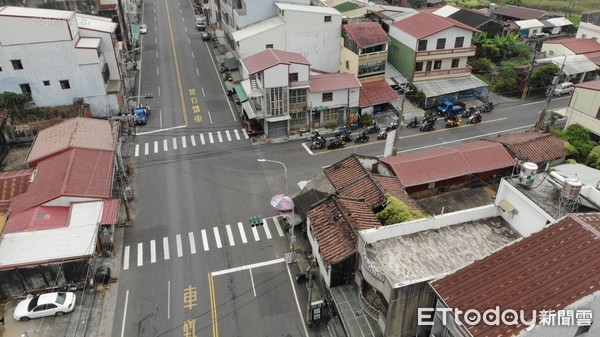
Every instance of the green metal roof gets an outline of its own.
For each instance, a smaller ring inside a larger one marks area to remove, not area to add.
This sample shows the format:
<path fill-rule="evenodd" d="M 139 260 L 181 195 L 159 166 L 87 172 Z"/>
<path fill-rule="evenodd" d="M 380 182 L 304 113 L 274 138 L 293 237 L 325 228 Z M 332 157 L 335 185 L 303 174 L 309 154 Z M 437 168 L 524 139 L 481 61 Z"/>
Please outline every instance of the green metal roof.
<path fill-rule="evenodd" d="M 140 26 L 142 25 L 136 24 L 130 24 L 131 28 L 132 40 L 136 42 L 139 42 L 140 38 Z"/>
<path fill-rule="evenodd" d="M 355 9 L 356 8 L 361 7 L 358 4 L 350 2 L 343 2 L 345 3 L 341 3 L 333 7 L 336 9 L 341 12 L 342 12 Z"/>
<path fill-rule="evenodd" d="M 244 102 L 248 99 L 245 91 L 241 84 L 235 84 L 234 89 L 238 97 L 240 102 Z"/>

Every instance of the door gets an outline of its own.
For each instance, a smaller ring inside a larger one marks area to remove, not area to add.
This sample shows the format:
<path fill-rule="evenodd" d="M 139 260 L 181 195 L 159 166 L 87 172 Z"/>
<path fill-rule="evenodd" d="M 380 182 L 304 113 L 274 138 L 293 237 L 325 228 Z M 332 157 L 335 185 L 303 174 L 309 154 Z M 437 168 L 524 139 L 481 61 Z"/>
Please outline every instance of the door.
<path fill-rule="evenodd" d="M 284 121 L 270 122 L 268 124 L 268 137 L 270 138 L 274 138 L 287 136 L 288 132 L 287 131 L 288 122 L 289 121 L 285 120 Z"/>

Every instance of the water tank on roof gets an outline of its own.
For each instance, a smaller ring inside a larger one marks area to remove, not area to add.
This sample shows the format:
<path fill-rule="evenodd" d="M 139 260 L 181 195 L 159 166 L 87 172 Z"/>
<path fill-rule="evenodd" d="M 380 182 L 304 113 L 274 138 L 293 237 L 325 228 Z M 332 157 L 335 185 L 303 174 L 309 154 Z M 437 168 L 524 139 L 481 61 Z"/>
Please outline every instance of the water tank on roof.
<path fill-rule="evenodd" d="M 518 179 L 519 184 L 529 187 L 533 184 L 535 177 L 537 173 L 538 166 L 534 163 L 528 162 L 526 162 L 521 165 L 519 176 Z"/>
<path fill-rule="evenodd" d="M 490 16 L 491 16 L 496 9 L 497 7 L 498 6 L 494 3 L 490 3 L 489 8 L 490 14 L 489 12 Z"/>
<path fill-rule="evenodd" d="M 561 191 L 561 196 L 567 199 L 572 200 L 577 200 L 578 197 L 581 191 L 582 186 L 582 182 L 578 179 L 574 178 L 570 178 L 566 179 L 565 183 Z"/>

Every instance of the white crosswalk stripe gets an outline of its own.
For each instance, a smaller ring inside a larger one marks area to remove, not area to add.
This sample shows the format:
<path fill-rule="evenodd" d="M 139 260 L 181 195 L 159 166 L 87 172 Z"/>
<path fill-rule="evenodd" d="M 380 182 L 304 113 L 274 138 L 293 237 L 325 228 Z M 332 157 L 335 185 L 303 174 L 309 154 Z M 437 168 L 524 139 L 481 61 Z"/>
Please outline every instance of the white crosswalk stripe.
<path fill-rule="evenodd" d="M 204 134 L 200 134 L 200 136 L 201 144 L 204 145 L 205 143 Z"/>
<path fill-rule="evenodd" d="M 243 224 L 242 222 L 238 222 L 238 227 L 242 241 L 244 244 L 247 243 L 247 240 Z"/>
<path fill-rule="evenodd" d="M 154 141 L 154 153 L 158 153 L 158 141 Z"/>
<path fill-rule="evenodd" d="M 137 264 L 138 266 L 142 266 L 143 264 L 143 243 L 138 243 L 137 248 Z"/>
<path fill-rule="evenodd" d="M 241 140 L 242 138 L 249 139 L 249 136 L 244 129 L 238 130 L 237 128 L 232 130 L 227 130 L 212 132 L 208 132 L 208 138 L 206 138 L 204 133 L 199 133 L 199 138 L 200 144 L 204 145 L 208 143 L 213 144 L 217 143 L 230 142 L 237 140 Z M 135 144 L 134 153 L 134 157 L 145 156 L 152 154 L 156 154 L 160 152 L 160 140 L 156 140 L 140 144 Z M 162 139 L 163 145 L 161 150 L 166 153 L 169 149 L 169 138 Z M 188 147 L 188 141 L 187 136 L 181 136 L 181 144 L 179 147 L 183 149 Z M 178 150 L 178 137 L 171 137 L 172 146 L 171 150 Z M 198 146 L 195 135 L 190 135 L 189 141 L 192 147 Z"/>
<path fill-rule="evenodd" d="M 156 263 L 156 244 L 155 240 L 151 240 L 150 243 L 150 262 L 152 263 Z"/>
<path fill-rule="evenodd" d="M 273 218 L 275 225 L 276 229 L 280 237 L 284 235 L 283 230 L 282 230 L 280 222 L 279 217 L 275 217 Z"/>
<path fill-rule="evenodd" d="M 223 142 L 223 137 L 222 139 L 221 131 L 217 131 L 217 134 L 219 142 Z"/>
<path fill-rule="evenodd" d="M 249 135 L 247 133 L 245 129 L 242 129 L 242 131 L 244 135 L 245 139 L 249 139 Z"/>
<path fill-rule="evenodd" d="M 219 232 L 218 227 L 213 227 L 213 231 L 215 236 L 216 244 L 217 248 L 222 248 L 222 245 Z"/>
<path fill-rule="evenodd" d="M 240 136 L 239 133 L 237 129 L 234 129 L 235 136 L 237 140 L 240 140 Z"/>
<path fill-rule="evenodd" d="M 209 250 L 207 234 L 206 235 L 206 230 L 201 230 L 201 232 L 203 244 L 204 251 L 208 251 Z"/>
<path fill-rule="evenodd" d="M 209 140 L 212 145 L 214 142 L 212 134 L 212 132 L 210 132 L 208 133 L 209 137 Z"/>
<path fill-rule="evenodd" d="M 229 130 L 224 131 L 226 132 L 226 136 L 228 141 L 231 141 L 232 140 Z"/>
<path fill-rule="evenodd" d="M 264 228 L 267 239 L 271 239 L 272 238 L 268 224 L 266 220 L 264 218 L 262 221 L 262 227 Z"/>
<path fill-rule="evenodd" d="M 229 245 L 231 246 L 235 246 L 235 242 L 233 234 L 231 228 L 230 224 L 226 225 L 226 229 L 228 238 Z"/>
<path fill-rule="evenodd" d="M 135 147 L 135 157 L 138 157 L 139 155 L 139 144 L 136 144 Z"/>
<path fill-rule="evenodd" d="M 145 143 L 145 148 L 144 152 L 146 156 L 147 155 L 149 154 L 149 144 L 147 143 Z"/>
<path fill-rule="evenodd" d="M 181 136 L 182 142 L 182 146 L 183 148 L 187 148 L 186 138 L 185 136 Z"/>
<path fill-rule="evenodd" d="M 194 147 L 196 146 L 196 142 L 195 137 L 194 135 L 190 135 L 190 139 L 193 147 L 194 145 Z"/>
<path fill-rule="evenodd" d="M 130 246 L 126 246 L 124 250 L 123 259 L 123 270 L 128 270 L 129 268 L 129 260 L 130 250 Z"/>
<path fill-rule="evenodd" d="M 169 260 L 170 259 L 170 255 L 169 246 L 168 237 L 163 237 L 163 248 L 164 258 L 165 260 Z"/>
<path fill-rule="evenodd" d="M 172 140 L 173 145 L 173 149 L 176 150 L 177 148 L 177 140 L 178 139 L 174 138 Z"/>
<path fill-rule="evenodd" d="M 177 233 L 176 238 L 177 256 L 180 257 L 184 256 L 183 255 L 183 250 L 181 236 L 182 235 L 178 234 Z"/>
<path fill-rule="evenodd" d="M 168 151 L 168 144 L 167 139 L 164 139 L 163 142 L 163 149 L 165 152 Z"/>
<path fill-rule="evenodd" d="M 190 246 L 190 251 L 192 255 L 195 254 L 196 254 L 196 248 L 195 244 L 194 233 L 192 232 L 190 232 L 188 233 Z"/>

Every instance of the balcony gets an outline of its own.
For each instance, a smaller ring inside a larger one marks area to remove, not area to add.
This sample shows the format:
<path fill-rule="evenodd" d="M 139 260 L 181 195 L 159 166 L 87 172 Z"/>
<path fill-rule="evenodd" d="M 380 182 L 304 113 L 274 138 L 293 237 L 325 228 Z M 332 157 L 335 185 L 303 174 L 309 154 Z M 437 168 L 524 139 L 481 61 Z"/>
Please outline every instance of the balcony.
<path fill-rule="evenodd" d="M 427 80 L 447 78 L 460 77 L 465 77 L 470 75 L 472 71 L 472 67 L 468 66 L 464 68 L 438 69 L 440 70 L 414 72 L 413 81 L 422 81 Z"/>
<path fill-rule="evenodd" d="M 440 50 L 420 51 L 416 51 L 416 62 L 422 61 L 438 59 L 445 58 L 457 58 L 474 56 L 476 52 L 476 46 L 469 46 L 471 47 L 464 48 L 444 49 Z"/>
<path fill-rule="evenodd" d="M 371 62 L 378 60 L 387 60 L 387 56 L 388 54 L 387 49 L 386 51 L 376 52 L 375 53 L 363 54 L 359 55 L 359 59 L 358 63 L 361 64 Z"/>

